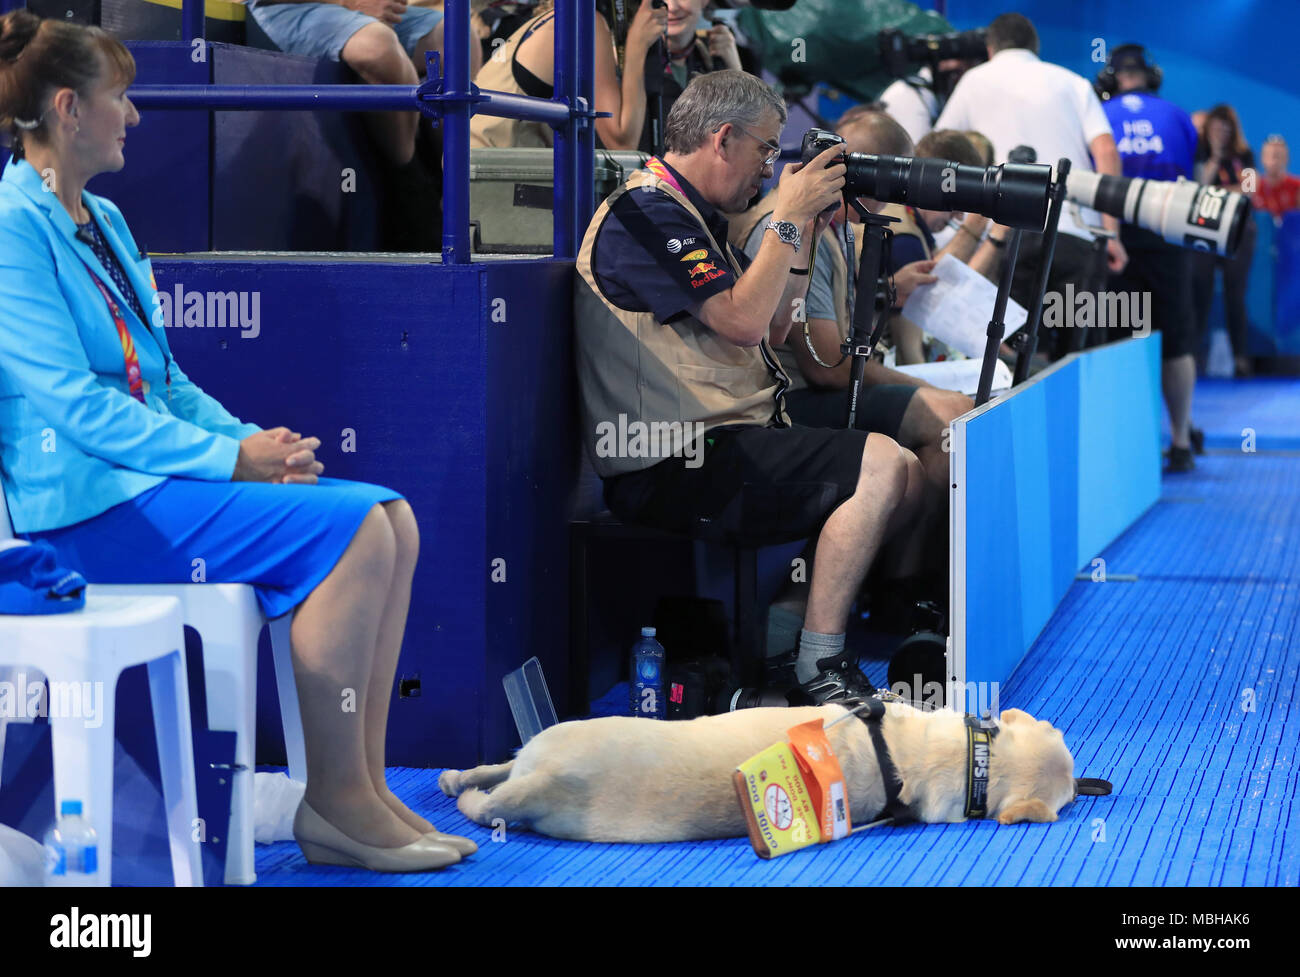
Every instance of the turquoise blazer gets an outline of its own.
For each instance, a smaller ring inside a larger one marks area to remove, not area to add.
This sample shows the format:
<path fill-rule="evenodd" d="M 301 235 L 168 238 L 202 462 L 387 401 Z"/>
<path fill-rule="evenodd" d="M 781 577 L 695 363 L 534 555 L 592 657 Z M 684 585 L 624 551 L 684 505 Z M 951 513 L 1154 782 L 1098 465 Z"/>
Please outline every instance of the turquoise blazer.
<path fill-rule="evenodd" d="M 118 207 L 103 198 L 83 192 L 83 203 L 96 220 L 153 323 L 141 322 L 89 246 L 76 238 L 77 227 L 54 193 L 45 190 L 41 175 L 25 160 L 10 160 L 0 180 L 0 481 L 16 534 L 48 531 L 89 519 L 152 488 L 170 476 L 228 482 L 234 470 L 240 440 L 262 429 L 239 421 L 193 383 L 172 359 L 170 400 L 165 379 L 166 361 L 171 357 L 149 259 L 140 252 Z M 111 291 L 133 339 L 146 389 L 144 405 L 130 395 L 122 346 L 107 304 L 86 267 Z"/>

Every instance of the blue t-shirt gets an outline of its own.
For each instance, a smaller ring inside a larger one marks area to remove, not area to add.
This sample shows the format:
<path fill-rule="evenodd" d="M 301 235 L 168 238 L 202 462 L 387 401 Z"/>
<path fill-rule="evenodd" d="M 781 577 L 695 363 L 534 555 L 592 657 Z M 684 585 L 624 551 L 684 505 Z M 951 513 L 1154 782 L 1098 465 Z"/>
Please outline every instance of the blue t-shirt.
<path fill-rule="evenodd" d="M 1122 163 L 1124 177 L 1172 181 L 1181 176 L 1192 178 L 1194 155 L 1197 143 L 1197 133 L 1187 113 L 1177 106 L 1150 93 L 1131 92 L 1110 98 L 1102 104 L 1110 122 Z"/>
<path fill-rule="evenodd" d="M 605 296 L 618 307 L 632 312 L 651 312 L 659 322 L 669 323 L 688 315 L 697 315 L 700 306 L 708 298 L 732 288 L 737 280 L 725 256 L 712 247 L 688 212 L 663 191 L 648 186 L 627 191 L 616 200 L 593 245 L 592 272 Z M 666 164 L 689 201 L 698 209 L 715 241 L 726 249 L 728 222 L 719 210 L 706 202 L 685 178 Z M 732 249 L 743 274 L 751 262 L 742 250 Z"/>

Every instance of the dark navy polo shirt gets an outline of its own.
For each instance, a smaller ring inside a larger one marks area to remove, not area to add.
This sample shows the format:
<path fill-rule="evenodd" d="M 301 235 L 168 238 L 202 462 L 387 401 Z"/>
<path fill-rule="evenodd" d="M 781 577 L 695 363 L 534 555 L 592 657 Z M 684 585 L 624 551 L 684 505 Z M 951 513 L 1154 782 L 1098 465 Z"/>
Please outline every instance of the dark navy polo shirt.
<path fill-rule="evenodd" d="M 926 260 L 926 248 L 933 252 L 935 241 L 933 234 L 928 228 L 919 212 L 913 211 L 912 216 L 925 240 L 924 245 L 919 237 L 910 233 L 898 233 L 893 237 L 888 271 L 892 275 L 906 265 L 918 261 Z"/>
<path fill-rule="evenodd" d="M 665 192 L 653 187 L 641 187 L 624 192 L 613 205 L 593 244 L 592 271 L 605 296 L 618 307 L 633 312 L 651 312 L 658 321 L 666 323 L 697 313 L 700 305 L 710 297 L 732 288 L 737 280 L 725 256 L 712 247 L 690 214 Z M 719 210 L 708 203 L 682 175 L 664 163 L 692 205 L 698 210 L 716 241 L 726 248 L 728 222 Z M 742 274 L 751 262 L 741 249 L 733 250 Z"/>

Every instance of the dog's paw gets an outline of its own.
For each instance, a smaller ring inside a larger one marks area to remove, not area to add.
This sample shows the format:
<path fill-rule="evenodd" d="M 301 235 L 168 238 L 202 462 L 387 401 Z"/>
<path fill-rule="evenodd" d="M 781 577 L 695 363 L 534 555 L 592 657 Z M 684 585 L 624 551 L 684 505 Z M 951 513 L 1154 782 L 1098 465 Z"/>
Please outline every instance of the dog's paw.
<path fill-rule="evenodd" d="M 491 825 L 491 819 L 487 813 L 487 807 L 490 802 L 490 795 L 486 792 L 473 787 L 460 794 L 457 801 L 457 807 L 464 816 L 473 822 L 482 825 Z"/>
<path fill-rule="evenodd" d="M 461 779 L 462 771 L 448 769 L 441 773 L 438 780 L 438 786 L 446 796 L 453 797 L 459 796 L 461 792 Z"/>

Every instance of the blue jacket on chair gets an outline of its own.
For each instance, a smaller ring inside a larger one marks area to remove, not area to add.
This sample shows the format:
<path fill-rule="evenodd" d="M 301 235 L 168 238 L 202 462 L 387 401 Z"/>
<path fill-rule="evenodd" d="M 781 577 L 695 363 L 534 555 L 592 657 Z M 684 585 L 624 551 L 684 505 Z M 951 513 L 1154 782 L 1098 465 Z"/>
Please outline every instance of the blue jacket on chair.
<path fill-rule="evenodd" d="M 24 160 L 10 160 L 0 180 L 0 480 L 16 534 L 47 531 L 84 521 L 140 494 L 172 476 L 228 482 L 236 464 L 239 440 L 261 430 L 257 425 L 241 423 L 186 377 L 172 358 L 170 398 L 164 376 L 170 354 L 150 261 L 140 252 L 117 206 L 86 191 L 82 198 L 130 280 L 151 323 L 141 322 L 89 246 L 77 238 L 77 225 L 34 168 Z M 145 386 L 145 405 L 130 395 L 122 346 L 107 304 L 86 266 L 113 295 L 132 336 Z"/>

